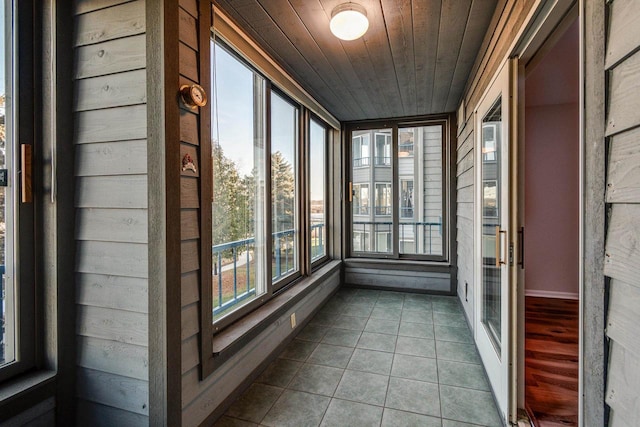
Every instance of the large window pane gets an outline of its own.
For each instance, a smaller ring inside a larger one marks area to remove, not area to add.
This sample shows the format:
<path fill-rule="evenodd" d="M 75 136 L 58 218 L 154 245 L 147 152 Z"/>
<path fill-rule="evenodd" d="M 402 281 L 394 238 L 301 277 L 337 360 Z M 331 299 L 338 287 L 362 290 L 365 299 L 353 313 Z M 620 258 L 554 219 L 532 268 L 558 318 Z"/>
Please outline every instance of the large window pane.
<path fill-rule="evenodd" d="M 213 54 L 215 59 L 213 68 L 216 96 L 213 112 L 213 135 L 212 142 L 213 178 L 212 228 L 213 294 L 214 321 L 233 311 L 266 292 L 265 273 L 266 260 L 265 185 L 265 83 L 263 78 L 254 72 L 219 45 L 215 45 Z"/>
<path fill-rule="evenodd" d="M 373 129 L 371 130 L 360 130 L 352 132 L 352 153 L 353 157 L 352 168 L 352 252 L 393 253 L 393 232 L 392 211 L 393 207 L 392 170 L 392 129 Z M 369 141 L 373 141 L 374 147 L 373 154 L 369 148 Z M 372 154 L 374 161 L 370 161 Z"/>
<path fill-rule="evenodd" d="M 309 161 L 310 169 L 309 173 L 310 201 L 310 218 L 311 258 L 312 261 L 322 258 L 326 255 L 326 237 L 327 233 L 326 216 L 325 189 L 326 177 L 326 141 L 327 135 L 325 126 L 321 125 L 316 120 L 311 120 L 309 131 Z"/>
<path fill-rule="evenodd" d="M 272 92 L 271 97 L 271 168 L 272 230 L 273 239 L 272 254 L 272 279 L 274 283 L 284 277 L 298 270 L 298 250 L 299 232 L 297 206 L 298 206 L 297 155 L 299 134 L 298 129 L 298 108 L 293 105 L 277 94 Z"/>
<path fill-rule="evenodd" d="M 443 255 L 443 227 L 442 223 L 443 211 L 442 126 L 437 125 L 400 128 L 398 132 L 399 147 L 398 151 L 399 219 L 399 254 L 433 255 L 438 256 Z"/>
<path fill-rule="evenodd" d="M 15 290 L 11 278 L 12 264 L 11 241 L 12 223 L 11 218 L 12 192 L 10 187 L 0 187 L 0 366 L 15 361 L 15 320 L 13 308 L 15 304 L 14 298 Z M 9 88 L 9 83 L 6 70 L 10 64 L 10 56 L 5 37 L 5 21 L 6 1 L 0 1 L 0 169 L 11 169 L 10 161 L 12 154 L 11 145 L 7 143 L 8 128 L 6 95 Z M 5 180 L 9 177 L 5 176 Z"/>

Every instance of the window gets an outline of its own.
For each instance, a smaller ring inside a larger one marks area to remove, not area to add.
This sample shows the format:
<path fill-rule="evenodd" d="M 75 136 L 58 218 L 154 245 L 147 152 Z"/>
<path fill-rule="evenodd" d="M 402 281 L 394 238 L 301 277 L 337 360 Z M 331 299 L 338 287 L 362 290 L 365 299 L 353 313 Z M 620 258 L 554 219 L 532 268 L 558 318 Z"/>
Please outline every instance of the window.
<path fill-rule="evenodd" d="M 271 212 L 272 224 L 272 282 L 276 282 L 299 271 L 298 258 L 299 237 L 298 206 L 299 201 L 297 171 L 299 170 L 297 161 L 298 155 L 297 150 L 299 138 L 298 123 L 299 109 L 283 97 L 272 91 L 271 96 L 271 190 L 272 208 Z"/>
<path fill-rule="evenodd" d="M 270 299 L 280 290 L 311 270 L 311 266 L 328 259 L 327 206 L 327 125 L 278 89 L 257 71 L 238 57 L 221 41 L 212 42 L 213 99 L 212 118 L 212 166 L 213 170 L 212 233 L 212 293 L 214 330 L 218 331 Z"/>
<path fill-rule="evenodd" d="M 398 134 L 398 158 L 408 157 L 412 157 L 414 154 L 414 137 L 413 132 L 409 129 L 399 129 Z"/>
<path fill-rule="evenodd" d="M 483 160 L 485 162 L 496 162 L 496 139 L 499 128 L 495 123 L 483 123 L 483 148 L 482 146 Z"/>
<path fill-rule="evenodd" d="M 378 216 L 387 216 L 391 215 L 391 183 L 376 183 L 375 190 L 375 214 Z"/>
<path fill-rule="evenodd" d="M 368 129 L 356 123 L 347 125 L 347 131 L 351 133 L 352 141 L 368 134 L 374 141 L 375 167 L 364 171 L 355 167 L 351 171 L 350 177 L 354 191 L 351 208 L 351 230 L 353 234 L 351 256 L 379 256 L 387 258 L 401 258 L 446 261 L 445 185 L 447 173 L 445 155 L 447 120 L 426 120 L 405 125 L 401 121 L 386 123 L 387 129 L 374 128 Z M 371 216 L 363 218 L 359 191 L 365 184 L 373 187 L 373 198 L 374 208 Z M 360 244 L 363 233 L 374 236 L 368 246 Z M 356 149 L 355 141 L 351 148 Z"/>
<path fill-rule="evenodd" d="M 326 184 L 327 178 L 326 151 L 327 131 L 325 126 L 317 120 L 312 118 L 309 122 L 309 153 L 310 209 L 311 262 L 314 262 L 323 258 L 327 255 L 326 246 L 327 227 L 326 220 Z"/>
<path fill-rule="evenodd" d="M 31 152 L 34 146 L 34 133 L 33 112 L 34 92 L 32 46 L 34 40 L 28 39 L 33 33 L 29 4 L 20 2 L 0 1 L 0 174 L 3 182 L 0 186 L 0 381 L 32 368 L 35 364 L 36 335 L 35 330 L 35 308 L 36 303 L 34 265 L 34 211 L 30 187 L 22 188 L 20 182 L 24 171 L 20 165 L 22 159 L 32 160 Z M 19 92 L 21 102 L 19 107 L 14 100 Z M 15 39 L 18 35 L 24 38 L 18 43 Z M 17 51 L 12 50 L 14 46 L 20 46 Z M 13 79 L 18 74 L 21 79 Z"/>
<path fill-rule="evenodd" d="M 353 167 L 365 167 L 370 165 L 369 139 L 370 135 L 365 134 L 363 135 L 358 135 L 353 137 Z"/>
<path fill-rule="evenodd" d="M 390 131 L 384 131 L 386 132 L 375 133 L 375 166 L 390 166 L 391 162 L 391 135 Z"/>
<path fill-rule="evenodd" d="M 353 209 L 354 215 L 369 215 L 369 184 L 353 184 Z"/>
<path fill-rule="evenodd" d="M 401 179 L 400 184 L 401 203 L 400 206 L 400 217 L 403 219 L 409 218 L 413 218 L 413 180 Z"/>
<path fill-rule="evenodd" d="M 214 118 L 214 134 L 212 140 L 213 174 L 214 178 L 212 211 L 213 317 L 216 320 L 256 299 L 267 292 L 265 276 L 267 247 L 266 230 L 266 176 L 264 103 L 266 87 L 264 79 L 220 46 L 216 44 L 214 53 L 217 96 L 215 108 L 218 115 Z"/>

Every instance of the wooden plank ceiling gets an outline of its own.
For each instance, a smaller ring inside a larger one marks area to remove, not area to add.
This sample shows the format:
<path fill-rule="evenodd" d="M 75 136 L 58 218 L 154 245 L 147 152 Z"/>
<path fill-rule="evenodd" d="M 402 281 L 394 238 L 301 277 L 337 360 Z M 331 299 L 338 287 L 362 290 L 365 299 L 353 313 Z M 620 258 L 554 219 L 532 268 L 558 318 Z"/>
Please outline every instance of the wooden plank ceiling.
<path fill-rule="evenodd" d="M 362 38 L 352 41 L 342 41 L 330 34 L 329 23 L 332 9 L 349 0 L 216 0 L 217 4 L 262 47 L 277 61 L 312 95 L 341 121 L 413 116 L 455 111 L 461 98 L 463 90 L 496 6 L 497 0 L 356 0 L 366 8 L 370 24 L 368 31 Z"/>

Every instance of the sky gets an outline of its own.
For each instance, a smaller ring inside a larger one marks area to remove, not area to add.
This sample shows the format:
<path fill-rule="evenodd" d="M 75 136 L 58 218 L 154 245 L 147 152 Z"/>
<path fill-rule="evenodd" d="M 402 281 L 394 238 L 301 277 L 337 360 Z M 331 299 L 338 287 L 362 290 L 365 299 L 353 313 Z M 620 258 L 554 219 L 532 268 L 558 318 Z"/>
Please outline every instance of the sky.
<path fill-rule="evenodd" d="M 241 175 L 249 175 L 254 165 L 253 148 L 254 125 L 253 120 L 253 71 L 222 48 L 216 47 L 212 56 L 214 63 L 211 72 L 218 71 L 212 79 L 214 90 L 212 128 L 212 138 L 218 140 L 226 157 L 231 159 L 236 165 Z M 295 139 L 297 134 L 296 107 L 274 92 L 272 92 L 271 113 L 271 134 L 272 152 L 280 151 L 291 165 L 296 168 L 296 148 Z M 314 176 L 323 169 L 311 167 L 312 200 L 316 194 L 322 194 L 322 189 L 312 183 L 323 179 L 321 176 Z M 313 148 L 312 142 L 311 155 L 311 164 L 320 156 L 324 159 L 324 153 Z"/>

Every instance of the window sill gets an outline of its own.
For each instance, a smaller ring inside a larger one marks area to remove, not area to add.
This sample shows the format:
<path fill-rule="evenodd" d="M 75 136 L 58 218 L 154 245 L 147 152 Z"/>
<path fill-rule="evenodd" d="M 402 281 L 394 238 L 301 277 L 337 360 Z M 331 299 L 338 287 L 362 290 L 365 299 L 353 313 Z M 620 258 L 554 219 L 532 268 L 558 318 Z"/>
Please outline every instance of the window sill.
<path fill-rule="evenodd" d="M 212 348 L 215 366 L 217 367 L 232 356 L 288 310 L 310 293 L 317 285 L 340 269 L 342 262 L 337 259 L 324 264 L 309 276 L 301 279 L 266 303 L 215 335 L 212 340 Z"/>
<path fill-rule="evenodd" d="M 55 393 L 54 387 L 55 383 L 56 372 L 49 370 L 41 370 L 19 376 L 0 385 L 0 423 L 1 423 L 14 416 L 19 414 L 32 407 L 51 396 Z"/>

